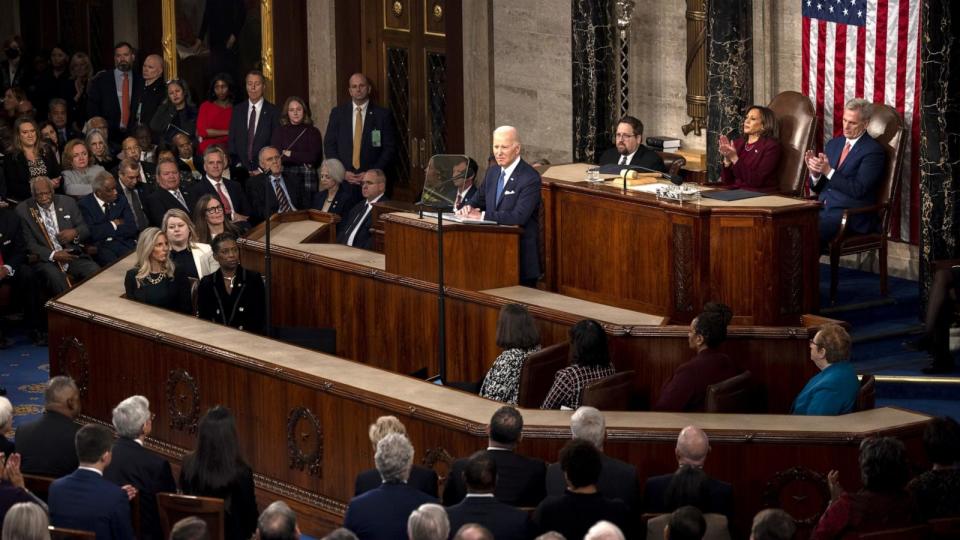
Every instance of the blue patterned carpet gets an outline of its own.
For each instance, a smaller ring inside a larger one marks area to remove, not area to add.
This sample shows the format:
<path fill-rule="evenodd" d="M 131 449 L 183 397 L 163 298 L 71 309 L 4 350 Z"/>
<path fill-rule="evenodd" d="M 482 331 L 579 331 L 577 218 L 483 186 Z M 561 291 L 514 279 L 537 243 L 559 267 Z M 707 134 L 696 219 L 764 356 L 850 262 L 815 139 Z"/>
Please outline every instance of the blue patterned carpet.
<path fill-rule="evenodd" d="M 35 347 L 22 332 L 14 332 L 7 336 L 15 343 L 10 349 L 0 351 L 0 385 L 6 389 L 8 397 L 14 406 L 14 428 L 29 421 L 42 412 L 43 406 L 43 393 L 45 382 L 49 376 L 48 351 L 46 347 Z"/>

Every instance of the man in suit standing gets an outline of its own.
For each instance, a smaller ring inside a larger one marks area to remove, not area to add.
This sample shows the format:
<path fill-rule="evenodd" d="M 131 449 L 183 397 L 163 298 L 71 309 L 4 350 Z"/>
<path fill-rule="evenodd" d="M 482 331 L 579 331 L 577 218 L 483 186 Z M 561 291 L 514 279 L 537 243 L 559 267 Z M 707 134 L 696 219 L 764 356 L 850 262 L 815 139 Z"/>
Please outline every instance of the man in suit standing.
<path fill-rule="evenodd" d="M 209 194 L 218 199 L 224 207 L 225 218 L 244 228 L 248 226 L 247 222 L 252 212 L 248 199 L 240 183 L 235 180 L 224 178 L 223 173 L 226 167 L 226 157 L 219 146 L 209 146 L 204 153 L 203 160 L 204 176 L 188 190 L 188 203 L 191 209 L 204 194 Z"/>
<path fill-rule="evenodd" d="M 596 408 L 585 406 L 579 408 L 571 417 L 571 431 L 574 439 L 581 439 L 592 443 L 600 453 L 602 466 L 597 485 L 598 490 L 604 497 L 621 500 L 633 510 L 639 510 L 639 488 L 636 466 L 611 457 L 602 452 L 605 439 L 605 421 L 602 413 Z M 559 463 L 548 465 L 546 480 L 546 489 L 548 497 L 562 495 L 567 487 L 563 472 Z"/>
<path fill-rule="evenodd" d="M 143 88 L 140 93 L 140 97 L 136 109 L 136 124 L 148 126 L 159 106 L 166 97 L 166 86 L 163 77 L 163 60 L 158 54 L 147 55 L 144 60 L 142 68 Z"/>
<path fill-rule="evenodd" d="M 340 105 L 331 110 L 326 132 L 323 137 L 325 157 L 338 159 L 347 168 L 345 179 L 351 185 L 358 186 L 362 183 L 365 172 L 371 169 L 390 170 L 396 156 L 397 134 L 393 116 L 390 110 L 373 104 L 370 100 L 371 85 L 368 78 L 363 73 L 354 73 L 349 80 L 349 91 L 352 102 Z"/>
<path fill-rule="evenodd" d="M 104 471 L 104 478 L 119 486 L 130 484 L 135 487 L 139 496 L 141 538 L 148 540 L 160 540 L 164 538 L 155 494 L 162 492 L 177 492 L 169 461 L 143 447 L 143 441 L 151 434 L 153 417 L 149 408 L 149 401 L 143 396 L 135 395 L 120 402 L 112 411 L 112 422 L 119 436 L 112 448 L 112 459 L 109 465 Z"/>
<path fill-rule="evenodd" d="M 90 230 L 90 240 L 97 248 L 95 259 L 98 264 L 104 266 L 132 252 L 136 247 L 138 231 L 133 213 L 125 198 L 118 197 L 117 184 L 111 173 L 103 171 L 95 177 L 92 186 L 94 192 L 81 198 L 78 203 L 84 218 Z"/>
<path fill-rule="evenodd" d="M 40 418 L 18 428 L 16 438 L 17 451 L 22 455 L 21 471 L 26 474 L 58 477 L 68 474 L 76 468 L 78 463 L 74 445 L 74 439 L 79 427 L 73 420 L 80 414 L 81 407 L 79 390 L 72 378 L 64 376 L 54 376 L 48 383 L 44 393 L 45 405 L 44 412 Z"/>
<path fill-rule="evenodd" d="M 157 164 L 157 188 L 145 198 L 144 202 L 150 225 L 158 227 L 162 226 L 163 217 L 167 210 L 174 208 L 183 209 L 189 216 L 193 212 L 188 204 L 186 194 L 180 189 L 180 176 L 175 162 L 165 158 Z"/>
<path fill-rule="evenodd" d="M 134 108 L 139 101 L 144 82 L 141 75 L 132 70 L 136 59 L 133 47 L 128 42 L 119 42 L 114 49 L 115 69 L 98 73 L 90 82 L 88 89 L 88 97 L 87 112 L 89 117 L 100 116 L 106 118 L 109 128 L 108 132 L 110 140 L 116 143 L 132 132 L 136 121 Z"/>
<path fill-rule="evenodd" d="M 497 500 L 494 494 L 497 481 L 497 462 L 490 456 L 490 452 L 478 451 L 471 456 L 462 472 L 467 491 L 465 498 L 458 504 L 448 508 L 447 512 L 450 522 L 450 530 L 455 531 L 467 523 L 477 523 L 488 529 L 497 539 L 516 540 L 525 540 L 531 537 L 529 518 L 526 512 Z"/>
<path fill-rule="evenodd" d="M 599 161 L 599 166 L 617 164 L 625 166 L 630 165 L 666 172 L 665 164 L 657 153 L 643 145 L 643 125 L 640 120 L 632 116 L 626 115 L 618 122 L 615 135 L 615 147 L 610 148 L 603 153 Z"/>
<path fill-rule="evenodd" d="M 266 146 L 259 153 L 259 166 L 264 173 L 250 179 L 247 184 L 247 195 L 251 203 L 252 224 L 255 225 L 265 220 L 268 215 L 295 211 L 299 209 L 295 205 L 301 200 L 303 185 L 297 182 L 287 182 L 284 177 L 280 151 L 272 146 Z"/>
<path fill-rule="evenodd" d="M 145 208 L 143 202 L 147 191 L 150 186 L 142 182 L 141 169 L 139 161 L 124 159 L 121 163 L 118 170 L 119 188 L 118 192 L 122 193 L 123 197 L 126 201 L 132 212 L 138 232 L 149 226 L 149 221 L 145 212 Z"/>
<path fill-rule="evenodd" d="M 494 413 L 488 427 L 488 446 L 486 452 L 497 464 L 497 479 L 495 491 L 496 499 L 511 506 L 534 507 L 546 496 L 544 490 L 546 466 L 542 461 L 517 454 L 515 450 L 522 437 L 523 419 L 519 411 L 511 406 L 503 406 Z M 467 465 L 467 459 L 459 459 L 452 465 L 443 495 L 444 506 L 452 506 L 463 500 L 466 494 L 463 472 Z"/>
<path fill-rule="evenodd" d="M 370 230 L 372 223 L 372 214 L 373 204 L 384 199 L 384 193 L 386 185 L 386 179 L 383 171 L 379 169 L 372 169 L 365 172 L 362 187 L 362 193 L 366 203 L 355 205 L 347 215 L 347 226 L 342 228 L 337 238 L 337 242 L 345 245 L 368 249 L 372 249 L 372 237 Z"/>
<path fill-rule="evenodd" d="M 275 130 L 279 129 L 279 108 L 264 99 L 265 78 L 261 71 L 253 70 L 246 75 L 245 82 L 248 99 L 234 106 L 229 130 L 228 145 L 231 161 L 246 178 L 259 173 L 257 160 L 260 149 L 269 144 Z"/>
<path fill-rule="evenodd" d="M 819 232 L 821 251 L 826 251 L 839 229 L 844 210 L 871 206 L 877 203 L 877 191 L 880 187 L 885 168 L 886 154 L 882 146 L 866 132 L 872 112 L 873 104 L 863 99 L 852 99 L 846 103 L 843 113 L 843 136 L 835 138 L 828 142 L 824 151 L 815 156 L 809 149 L 804 156 L 810 173 L 810 186 L 824 206 L 820 211 Z M 876 215 L 872 213 L 863 215 L 851 215 L 845 227 L 857 233 L 868 233 L 876 229 Z"/>
<path fill-rule="evenodd" d="M 534 287 L 541 273 L 539 258 L 539 224 L 538 213 L 541 203 L 541 179 L 539 173 L 521 158 L 521 142 L 516 127 L 502 126 L 493 131 L 493 154 L 497 165 L 488 169 L 481 189 L 470 203 L 463 207 L 458 213 L 471 218 L 488 220 L 503 225 L 520 225 L 523 229 L 520 240 L 519 261 L 521 285 Z"/>
<path fill-rule="evenodd" d="M 122 488 L 103 478 L 103 471 L 111 464 L 113 436 L 107 427 L 95 424 L 87 424 L 77 432 L 75 445 L 79 466 L 75 472 L 52 482 L 48 499 L 51 525 L 55 527 L 94 531 L 98 540 L 127 540 L 135 538 L 131 521 L 129 500 L 136 492 L 132 486 Z"/>

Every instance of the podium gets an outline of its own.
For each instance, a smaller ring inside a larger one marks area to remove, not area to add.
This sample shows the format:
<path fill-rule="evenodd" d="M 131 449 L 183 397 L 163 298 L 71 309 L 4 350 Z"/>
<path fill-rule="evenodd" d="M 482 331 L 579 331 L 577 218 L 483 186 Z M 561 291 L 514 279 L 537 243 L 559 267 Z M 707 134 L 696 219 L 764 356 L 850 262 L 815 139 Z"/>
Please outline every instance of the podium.
<path fill-rule="evenodd" d="M 444 282 L 446 286 L 475 291 L 519 285 L 519 238 L 522 228 L 514 226 L 467 224 L 445 221 L 443 226 Z M 420 219 L 417 214 L 400 212 L 381 215 L 385 234 L 384 252 L 386 272 L 433 283 L 438 283 L 438 226 L 435 217 Z"/>

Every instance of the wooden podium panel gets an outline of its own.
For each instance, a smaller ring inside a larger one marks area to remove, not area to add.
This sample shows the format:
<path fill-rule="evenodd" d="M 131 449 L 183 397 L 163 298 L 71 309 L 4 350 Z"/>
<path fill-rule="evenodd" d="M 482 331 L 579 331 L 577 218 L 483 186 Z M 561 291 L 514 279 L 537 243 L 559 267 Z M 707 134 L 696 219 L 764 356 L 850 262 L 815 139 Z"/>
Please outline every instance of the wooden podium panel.
<path fill-rule="evenodd" d="M 444 285 L 470 290 L 478 290 L 519 285 L 519 237 L 521 228 L 514 226 L 467 224 L 445 221 L 443 225 L 444 271 Z M 438 283 L 438 226 L 436 218 L 419 218 L 417 214 L 407 213 L 389 213 L 381 216 L 385 231 L 384 250 L 386 271 L 396 274 L 434 283 Z"/>

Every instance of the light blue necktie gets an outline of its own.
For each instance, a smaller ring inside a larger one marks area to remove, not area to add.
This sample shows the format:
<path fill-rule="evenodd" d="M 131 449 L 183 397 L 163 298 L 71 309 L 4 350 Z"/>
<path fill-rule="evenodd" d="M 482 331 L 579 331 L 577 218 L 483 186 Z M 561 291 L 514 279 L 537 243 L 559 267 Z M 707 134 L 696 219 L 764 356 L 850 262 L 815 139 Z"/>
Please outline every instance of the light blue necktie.
<path fill-rule="evenodd" d="M 498 181 L 496 196 L 496 201 L 498 205 L 501 200 L 504 191 L 505 183 L 505 171 L 501 169 L 501 171 Z"/>

